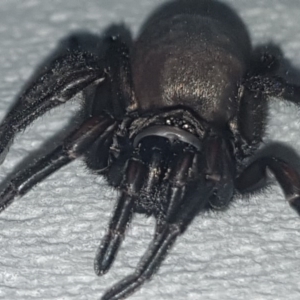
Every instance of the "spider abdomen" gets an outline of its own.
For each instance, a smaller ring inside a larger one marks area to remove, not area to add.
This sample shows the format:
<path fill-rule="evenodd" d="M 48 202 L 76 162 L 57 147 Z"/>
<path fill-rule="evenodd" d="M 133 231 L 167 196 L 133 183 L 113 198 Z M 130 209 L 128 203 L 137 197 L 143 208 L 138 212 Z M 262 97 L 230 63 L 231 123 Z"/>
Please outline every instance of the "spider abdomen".
<path fill-rule="evenodd" d="M 212 6 L 205 2 L 188 1 L 197 7 L 191 11 L 177 12 L 179 11 L 171 11 L 179 6 L 181 2 L 174 2 L 170 4 L 169 14 L 158 20 L 156 14 L 151 18 L 142 31 L 135 44 L 133 66 L 133 77 L 137 99 L 141 111 L 147 111 L 157 108 L 186 105 L 207 121 L 220 123 L 227 122 L 236 112 L 236 99 L 238 83 L 245 73 L 248 66 L 251 48 L 248 34 L 242 25 L 235 27 L 240 20 L 231 11 L 225 23 L 215 16 L 223 5 L 214 1 Z"/>

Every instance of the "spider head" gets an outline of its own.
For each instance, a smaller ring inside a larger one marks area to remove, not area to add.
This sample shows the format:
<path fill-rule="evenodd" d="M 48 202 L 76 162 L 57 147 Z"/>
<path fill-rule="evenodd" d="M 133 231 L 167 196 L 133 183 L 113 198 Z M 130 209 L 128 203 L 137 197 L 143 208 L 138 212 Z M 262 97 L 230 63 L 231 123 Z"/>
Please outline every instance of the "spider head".
<path fill-rule="evenodd" d="M 185 180 L 191 182 L 195 182 L 207 186 L 207 190 L 210 191 L 203 201 L 206 202 L 205 207 L 209 207 L 220 210 L 226 208 L 233 196 L 234 184 L 234 175 L 235 171 L 231 138 L 227 133 L 214 127 L 206 122 L 182 112 L 174 111 L 162 116 L 156 116 L 152 118 L 148 118 L 143 124 L 132 138 L 133 148 L 137 149 L 142 148 L 147 153 L 147 157 L 151 157 L 154 148 L 159 149 L 160 147 L 164 158 L 161 159 L 162 165 L 169 161 L 166 168 L 172 170 L 171 172 L 181 174 L 190 172 L 190 175 L 186 175 L 185 179 L 178 179 L 178 185 L 186 184 Z M 182 157 L 182 161 L 189 161 L 189 166 L 183 164 L 178 157 Z M 191 153 L 195 160 L 189 159 L 187 153 Z M 178 160 L 178 162 L 173 164 L 171 159 Z M 177 178 L 180 176 L 173 175 Z M 182 171 L 184 167 L 186 171 Z M 177 167 L 182 164 L 182 167 Z"/>

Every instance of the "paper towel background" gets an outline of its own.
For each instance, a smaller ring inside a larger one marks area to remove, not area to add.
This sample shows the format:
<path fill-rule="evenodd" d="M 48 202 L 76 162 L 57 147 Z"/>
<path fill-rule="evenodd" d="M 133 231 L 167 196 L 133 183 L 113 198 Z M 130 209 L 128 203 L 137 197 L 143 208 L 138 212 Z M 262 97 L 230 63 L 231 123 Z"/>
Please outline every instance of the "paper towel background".
<path fill-rule="evenodd" d="M 129 230 L 126 239 L 114 265 L 108 274 L 99 279 L 93 272 L 93 261 L 96 249 L 103 235 L 113 208 L 117 194 L 106 186 L 103 180 L 89 173 L 82 162 L 76 161 L 47 179 L 24 197 L 18 200 L 0 215 L 0 299 L 99 299 L 103 292 L 115 282 L 132 272 L 150 242 L 154 226 L 153 220 L 137 215 Z M 241 299 L 300 299 L 299 279 L 300 275 L 300 219 L 285 202 L 280 188 L 274 183 L 268 191 L 254 196 L 250 200 L 238 199 L 227 212 L 207 214 L 197 217 L 185 235 L 180 238 L 156 276 L 140 290 L 129 298 L 133 300 L 152 299 L 164 300 L 171 299 L 181 300 L 186 299 L 224 300 Z M 83 1 L 65 0 L 42 1 L 38 0 L 0 0 L 0 118 L 4 117 L 9 105 L 41 61 L 54 49 L 59 40 L 75 30 L 84 29 L 94 33 L 100 33 L 111 23 L 124 21 L 136 33 L 145 18 L 153 8 L 166 1 L 160 0 L 87 0 Z M 273 41 L 281 46 L 287 58 L 300 70 L 300 0 L 226 0 L 238 10 L 248 26 L 255 44 L 264 42 Z M 31 150 L 40 147 L 44 141 L 66 125 L 68 120 L 79 107 L 75 102 L 48 113 L 16 139 L 6 160 L 0 170 L 2 180 Z M 280 140 L 289 144 L 300 154 L 299 127 L 299 109 L 272 100 L 270 123 L 266 140 Z"/>

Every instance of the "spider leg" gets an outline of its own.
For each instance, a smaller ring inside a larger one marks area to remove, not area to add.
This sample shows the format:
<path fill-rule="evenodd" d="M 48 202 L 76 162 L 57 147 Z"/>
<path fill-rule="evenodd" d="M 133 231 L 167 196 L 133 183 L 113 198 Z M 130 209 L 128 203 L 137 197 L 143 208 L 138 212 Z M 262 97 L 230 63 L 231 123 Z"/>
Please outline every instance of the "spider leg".
<path fill-rule="evenodd" d="M 251 62 L 249 74 L 254 75 L 264 75 L 269 74 L 273 75 L 273 74 L 277 73 L 281 65 L 283 58 L 283 54 L 280 48 L 276 45 L 272 43 L 261 45 L 258 46 L 253 50 Z"/>
<path fill-rule="evenodd" d="M 253 52 L 250 70 L 243 84 L 249 92 L 254 93 L 256 97 L 260 94 L 268 97 L 271 96 L 280 98 L 294 103 L 300 105 L 300 86 L 295 84 L 290 83 L 285 79 L 280 76 L 281 72 L 280 67 L 284 61 L 288 63 L 283 57 L 281 49 L 274 44 L 270 43 L 270 44 L 259 46 Z"/>
<path fill-rule="evenodd" d="M 166 208 L 164 220 L 157 226 L 154 238 L 134 274 L 128 276 L 111 288 L 101 299 L 104 300 L 112 300 L 123 299 L 134 292 L 138 288 L 156 272 L 166 256 L 169 249 L 174 243 L 179 235 L 182 234 L 193 219 L 206 205 L 211 192 L 211 186 L 206 185 L 205 179 L 199 175 L 199 170 L 198 155 L 191 152 L 183 152 L 180 156 L 175 159 L 175 163 L 171 161 L 172 169 L 169 176 L 170 185 L 167 190 L 163 195 L 172 197 Z"/>
<path fill-rule="evenodd" d="M 9 147 L 13 140 L 14 136 L 40 116 L 55 107 L 66 102 L 82 91 L 86 88 L 93 85 L 102 86 L 102 93 L 96 95 L 96 98 L 92 99 L 90 108 L 92 111 L 87 111 L 87 118 L 105 113 L 112 115 L 116 119 L 121 120 L 129 107 L 134 108 L 135 104 L 133 97 L 129 53 L 129 47 L 119 36 L 114 38 L 109 37 L 104 40 L 104 43 L 107 47 L 105 54 L 100 57 L 92 53 L 83 51 L 76 49 L 58 58 L 47 67 L 45 72 L 23 92 L 11 110 L 4 119 L 0 127 L 0 164 L 4 161 L 6 155 Z"/>
<path fill-rule="evenodd" d="M 118 102 L 123 100 L 122 104 L 126 109 L 127 101 L 126 95 L 131 94 L 131 90 L 129 75 L 129 50 L 125 43 L 119 38 L 114 39 L 108 38 L 107 54 L 101 60 L 94 55 L 78 51 L 72 52 L 54 61 L 44 75 L 28 87 L 16 104 L 8 114 L 0 127 L 0 158 L 4 159 L 5 153 L 15 134 L 29 124 L 35 119 L 52 108 L 70 99 L 76 94 L 91 84 L 103 82 L 104 88 L 109 91 L 111 97 L 116 97 L 115 93 L 119 95 Z M 105 99 L 101 98 L 94 99 L 90 102 L 99 110 L 86 115 L 86 121 L 77 129 L 58 147 L 54 151 L 16 175 L 1 194 L 0 211 L 4 209 L 15 197 L 25 194 L 31 187 L 61 167 L 77 157 L 87 153 L 94 143 L 101 150 L 99 163 L 103 166 L 107 165 L 108 151 L 112 141 L 112 136 L 117 126 L 115 111 L 110 111 Z M 115 78 L 119 78 L 125 72 L 123 89 L 127 89 L 127 94 L 121 90 L 111 90 L 109 83 Z M 114 74 L 110 80 L 106 79 L 110 73 L 105 71 L 116 56 L 120 56 L 109 69 Z M 100 113 L 99 106 L 102 109 Z"/>
<path fill-rule="evenodd" d="M 265 130 L 267 114 L 268 97 L 278 97 L 283 100 L 291 102 L 300 105 L 300 85 L 290 84 L 282 78 L 276 76 L 255 75 L 247 77 L 243 84 L 238 114 L 236 118 L 231 121 L 230 126 L 235 138 L 235 145 L 236 151 L 235 155 L 238 163 L 242 165 L 238 168 L 244 169 L 243 160 L 248 157 L 250 157 L 255 153 L 262 141 Z"/>
<path fill-rule="evenodd" d="M 267 170 L 271 171 L 280 185 L 283 190 L 286 199 L 289 203 L 298 213 L 300 216 L 300 176 L 298 172 L 290 165 L 284 161 L 276 157 L 272 156 L 264 157 L 258 159 L 249 165 L 239 176 L 236 180 L 236 187 L 239 191 L 243 193 L 250 192 L 258 188 L 263 186 L 268 178 Z"/>
<path fill-rule="evenodd" d="M 124 181 L 123 184 L 123 191 L 119 199 L 112 218 L 110 222 L 108 231 L 102 241 L 95 258 L 94 268 L 97 275 L 101 275 L 107 272 L 114 260 L 116 254 L 123 239 L 125 231 L 132 218 L 134 203 L 138 195 L 144 179 L 143 173 L 145 172 L 145 167 L 142 161 L 136 158 L 131 158 L 128 163 L 126 168 Z"/>
<path fill-rule="evenodd" d="M 165 174 L 158 196 L 159 199 L 162 200 L 168 199 L 168 203 L 165 203 L 165 208 L 158 212 L 156 218 L 157 222 L 156 227 L 156 234 L 160 233 L 163 229 L 166 223 L 170 221 L 171 218 L 181 205 L 185 195 L 187 187 L 187 183 L 190 181 L 194 174 L 189 170 L 197 168 L 191 165 L 198 163 L 198 155 L 194 156 L 192 152 L 186 151 L 188 152 L 182 152 L 178 155 L 175 155 L 175 158 L 170 161 L 169 167 L 170 171 Z"/>
<path fill-rule="evenodd" d="M 21 95 L 12 109 L 7 115 L 0 126 L 0 157 L 2 163 L 15 135 L 37 118 L 49 110 L 67 101 L 92 83 L 102 81 L 104 78 L 103 70 L 97 57 L 84 53 L 77 52 L 70 53 L 56 60 L 50 68 L 33 84 Z"/>
<path fill-rule="evenodd" d="M 107 272 L 114 260 L 122 241 L 127 227 L 132 217 L 133 211 L 139 211 L 150 215 L 152 213 L 158 215 L 157 210 L 159 211 L 163 208 L 157 208 L 159 203 L 154 200 L 156 198 L 157 192 L 161 179 L 166 176 L 166 170 L 164 162 L 167 153 L 170 147 L 169 142 L 163 138 L 157 139 L 154 147 L 152 137 L 143 140 L 136 151 L 135 158 L 131 158 L 127 165 L 124 178 L 121 187 L 123 190 L 112 218 L 109 227 L 108 232 L 105 236 L 99 248 L 95 261 L 95 271 L 99 276 Z M 173 180 L 177 171 L 181 174 L 177 176 L 178 181 L 177 186 L 185 184 L 179 180 L 183 177 L 182 173 L 188 173 L 188 169 L 190 168 L 190 164 L 185 168 L 178 162 L 183 158 L 192 156 L 192 152 L 176 158 L 175 169 L 171 171 Z M 183 192 L 179 195 L 184 196 Z M 172 165 L 174 161 L 170 160 Z M 187 163 L 185 158 L 185 165 Z"/>
<path fill-rule="evenodd" d="M 206 197 L 207 193 L 198 184 L 193 186 L 190 190 L 193 193 L 187 193 L 184 199 L 185 205 L 174 211 L 173 223 L 167 223 L 155 233 L 154 238 L 144 256 L 140 262 L 139 266 L 134 274 L 128 276 L 111 288 L 101 299 L 104 300 L 112 300 L 123 299 L 134 292 L 138 288 L 156 272 L 166 256 L 169 249 L 174 243 L 179 235 L 181 235 L 199 211 L 199 207 L 206 201 L 198 201 L 201 196 Z"/>
<path fill-rule="evenodd" d="M 245 80 L 244 86 L 251 92 L 254 93 L 261 93 L 268 97 L 277 97 L 290 102 L 300 105 L 300 85 L 289 83 L 284 79 L 280 77 L 276 76 L 253 76 Z"/>
<path fill-rule="evenodd" d="M 122 193 L 119 199 L 109 226 L 108 232 L 103 239 L 95 258 L 95 271 L 97 275 L 101 275 L 107 272 L 112 264 L 119 248 L 124 237 L 125 231 L 132 218 L 133 211 L 141 210 L 151 215 L 151 205 L 141 204 L 142 195 L 149 195 L 153 196 L 159 182 L 159 174 L 162 173 L 161 166 L 163 161 L 164 151 L 159 146 L 151 147 L 147 142 L 143 141 L 135 156 L 129 160 L 125 171 L 125 175 L 120 187 Z M 149 202 L 153 202 L 152 197 Z M 146 212 L 148 208 L 150 211 Z"/>
<path fill-rule="evenodd" d="M 63 166 L 69 163 L 84 153 L 96 139 L 101 139 L 102 142 L 111 137 L 116 127 L 116 122 L 109 117 L 105 117 L 94 117 L 87 120 L 77 129 L 71 133 L 63 143 L 50 153 L 27 168 L 16 174 L 16 176 L 9 182 L 8 186 L 0 195 L 0 212 L 6 208 L 17 196 L 21 196 L 28 192 L 33 186 Z"/>
<path fill-rule="evenodd" d="M 270 97 L 275 97 L 300 105 L 300 85 L 290 83 L 286 80 L 278 75 L 280 66 L 282 59 L 282 54 L 280 49 L 276 45 L 269 44 L 269 45 L 258 47 L 253 53 L 252 61 L 250 70 L 243 82 L 241 84 L 240 102 L 238 114 L 230 123 L 230 127 L 234 135 L 235 141 L 235 156 L 237 160 L 239 171 L 244 169 L 243 159 L 251 157 L 256 151 L 261 143 L 265 131 L 267 114 L 267 105 Z"/>
<path fill-rule="evenodd" d="M 104 295 L 100 300 L 114 300 L 123 299 L 131 294 L 147 280 L 153 275 L 158 268 L 165 257 L 169 248 L 173 245 L 177 237 L 181 233 L 180 229 L 175 226 L 169 226 L 164 230 L 156 236 L 141 262 L 140 266 L 137 271 L 133 274 L 128 276 L 114 286 L 106 293 Z"/>

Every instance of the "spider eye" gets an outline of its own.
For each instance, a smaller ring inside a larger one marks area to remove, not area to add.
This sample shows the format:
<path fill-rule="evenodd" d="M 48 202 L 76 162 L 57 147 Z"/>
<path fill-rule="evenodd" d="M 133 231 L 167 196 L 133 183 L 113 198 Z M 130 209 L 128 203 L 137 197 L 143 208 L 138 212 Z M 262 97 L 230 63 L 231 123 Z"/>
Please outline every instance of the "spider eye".
<path fill-rule="evenodd" d="M 218 182 L 221 180 L 221 176 L 218 174 L 207 174 L 206 173 L 205 178 L 207 181 Z"/>

